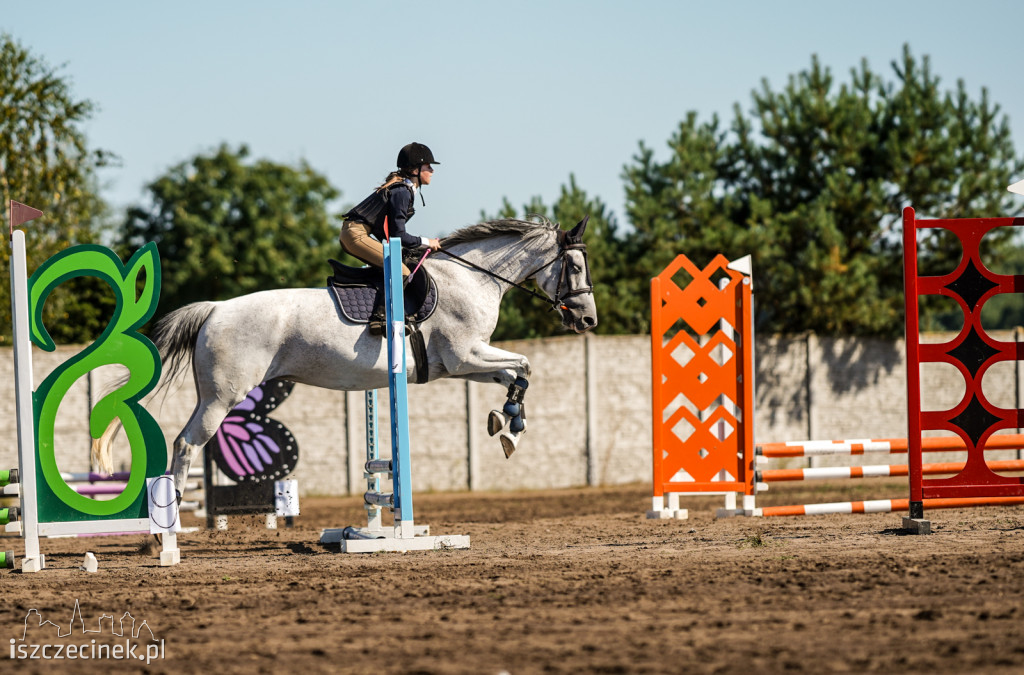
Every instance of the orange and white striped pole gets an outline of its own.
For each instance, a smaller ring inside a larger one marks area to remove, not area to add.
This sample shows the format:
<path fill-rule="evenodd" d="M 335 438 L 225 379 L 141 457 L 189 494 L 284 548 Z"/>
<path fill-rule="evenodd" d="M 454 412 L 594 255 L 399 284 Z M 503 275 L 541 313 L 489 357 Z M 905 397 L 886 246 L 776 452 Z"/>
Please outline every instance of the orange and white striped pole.
<path fill-rule="evenodd" d="M 909 511 L 909 499 L 895 499 L 893 500 L 878 500 L 764 507 L 754 509 L 752 515 L 758 517 L 774 517 L 812 515 L 885 513 Z M 1024 504 L 1024 496 L 1012 496 L 1008 497 L 940 498 L 923 500 L 926 509 L 939 509 L 987 506 L 1007 506 Z"/>
<path fill-rule="evenodd" d="M 853 439 L 822 441 L 797 441 L 757 444 L 755 450 L 756 455 L 766 458 L 785 458 L 830 455 L 859 455 L 872 452 L 896 454 L 908 452 L 908 438 L 898 439 Z M 921 439 L 922 450 L 926 452 L 959 451 L 968 449 L 965 443 L 958 435 L 949 437 L 926 437 Z M 998 450 L 1024 448 L 1024 435 L 1020 434 L 991 435 L 985 443 L 985 450 Z"/>
<path fill-rule="evenodd" d="M 756 471 L 756 481 L 764 483 L 812 480 L 832 480 L 875 477 L 893 477 L 909 475 L 909 465 L 866 465 L 859 466 L 824 467 L 791 469 L 767 469 Z M 943 463 L 925 464 L 921 467 L 924 475 L 956 474 L 961 472 L 966 465 L 962 462 L 947 462 Z M 1024 460 L 1005 460 L 1001 461 L 991 461 L 986 464 L 992 471 L 1024 471 Z"/>

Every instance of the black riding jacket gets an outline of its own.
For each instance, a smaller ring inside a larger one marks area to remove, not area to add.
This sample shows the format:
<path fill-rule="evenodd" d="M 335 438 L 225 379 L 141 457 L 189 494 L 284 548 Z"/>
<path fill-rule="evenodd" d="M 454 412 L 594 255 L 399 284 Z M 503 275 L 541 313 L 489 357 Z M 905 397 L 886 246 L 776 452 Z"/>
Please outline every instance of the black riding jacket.
<path fill-rule="evenodd" d="M 423 239 L 408 233 L 406 229 L 406 223 L 414 214 L 414 186 L 410 180 L 404 179 L 386 188 L 376 190 L 342 217 L 348 220 L 354 220 L 364 222 L 370 225 L 373 236 L 379 240 L 384 241 L 384 220 L 387 215 L 389 234 L 400 239 L 404 248 L 415 248 L 425 246 Z"/>

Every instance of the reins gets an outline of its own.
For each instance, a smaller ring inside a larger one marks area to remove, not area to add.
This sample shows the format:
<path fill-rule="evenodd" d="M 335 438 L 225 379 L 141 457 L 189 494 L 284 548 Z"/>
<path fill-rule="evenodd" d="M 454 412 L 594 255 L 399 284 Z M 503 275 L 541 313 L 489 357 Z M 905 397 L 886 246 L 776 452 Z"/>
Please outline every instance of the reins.
<path fill-rule="evenodd" d="M 549 298 L 516 282 L 461 257 L 444 248 L 439 248 L 438 251 L 468 266 L 484 273 L 524 292 L 531 296 L 551 305 L 551 310 L 559 309 L 569 311 L 569 307 L 563 303 L 568 298 L 592 292 L 593 288 L 586 259 L 586 247 L 582 240 L 582 235 L 590 216 L 586 216 L 571 232 L 558 231 L 559 251 L 555 258 L 539 267 L 525 277 L 525 279 L 534 278 L 540 271 L 561 260 L 562 264 L 554 299 Z M 587 272 L 586 285 L 575 289 L 571 287 L 568 268 L 569 259 L 567 254 L 571 250 L 580 250 L 584 258 L 584 266 Z M 419 269 L 430 252 L 429 248 L 421 258 L 410 277 Z M 563 296 L 563 284 L 566 292 Z M 385 220 L 385 236 L 387 234 Z"/>
<path fill-rule="evenodd" d="M 569 309 L 561 304 L 561 298 L 557 298 L 553 303 L 550 298 L 540 294 L 500 275 L 484 268 L 441 247 L 438 252 L 443 253 L 460 262 L 481 271 L 490 276 L 506 283 L 544 302 L 552 305 L 552 309 L 560 308 Z M 561 251 L 559 256 L 535 270 L 526 278 L 531 278 L 545 268 L 551 265 L 562 257 Z"/>

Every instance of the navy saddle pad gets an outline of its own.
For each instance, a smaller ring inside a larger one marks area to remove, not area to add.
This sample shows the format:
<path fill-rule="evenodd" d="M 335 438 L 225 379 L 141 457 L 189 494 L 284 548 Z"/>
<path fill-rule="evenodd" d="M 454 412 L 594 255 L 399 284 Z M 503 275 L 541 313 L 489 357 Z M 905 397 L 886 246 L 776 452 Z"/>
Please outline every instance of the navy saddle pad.
<path fill-rule="evenodd" d="M 374 267 L 351 267 L 332 259 L 329 262 L 334 272 L 334 276 L 327 278 L 327 285 L 340 311 L 346 319 L 355 323 L 368 323 L 379 294 L 382 306 L 384 281 L 382 269 Z M 406 320 L 415 323 L 420 323 L 431 316 L 437 305 L 437 289 L 424 266 L 419 268 L 405 289 L 405 306 Z"/>

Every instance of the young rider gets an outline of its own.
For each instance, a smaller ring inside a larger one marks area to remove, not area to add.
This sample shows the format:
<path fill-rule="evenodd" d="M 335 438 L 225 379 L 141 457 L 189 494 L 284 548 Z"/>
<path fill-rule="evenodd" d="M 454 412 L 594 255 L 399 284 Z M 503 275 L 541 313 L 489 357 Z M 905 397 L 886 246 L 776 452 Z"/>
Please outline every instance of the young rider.
<path fill-rule="evenodd" d="M 440 249 L 440 241 L 435 238 L 417 237 L 407 232 L 406 224 L 414 214 L 414 195 L 425 185 L 429 185 L 433 175 L 433 164 L 438 164 L 427 146 L 414 142 L 403 147 L 398 154 L 396 171 L 391 172 L 380 186 L 364 200 L 343 215 L 345 221 L 339 238 L 342 248 L 351 255 L 375 267 L 383 267 L 384 222 L 387 218 L 389 236 L 400 238 L 404 250 L 426 248 L 436 251 Z M 385 315 L 382 296 L 372 311 L 369 323 L 370 333 L 377 335 L 383 334 Z M 427 293 L 426 283 L 416 283 L 411 292 L 421 300 Z M 403 278 L 408 278 L 411 272 L 403 262 L 402 267 Z M 421 193 L 421 201 L 425 204 Z"/>
<path fill-rule="evenodd" d="M 441 247 L 437 238 L 417 237 L 407 232 L 406 224 L 414 214 L 414 195 L 425 185 L 429 185 L 433 175 L 433 165 L 438 163 L 427 146 L 413 142 L 403 147 L 398 154 L 397 167 L 374 192 L 345 214 L 340 240 L 343 249 L 355 257 L 373 266 L 383 267 L 384 220 L 387 216 L 389 235 L 400 239 L 404 249 L 427 248 L 436 251 Z M 407 277 L 411 271 L 403 264 L 403 276 Z"/>

